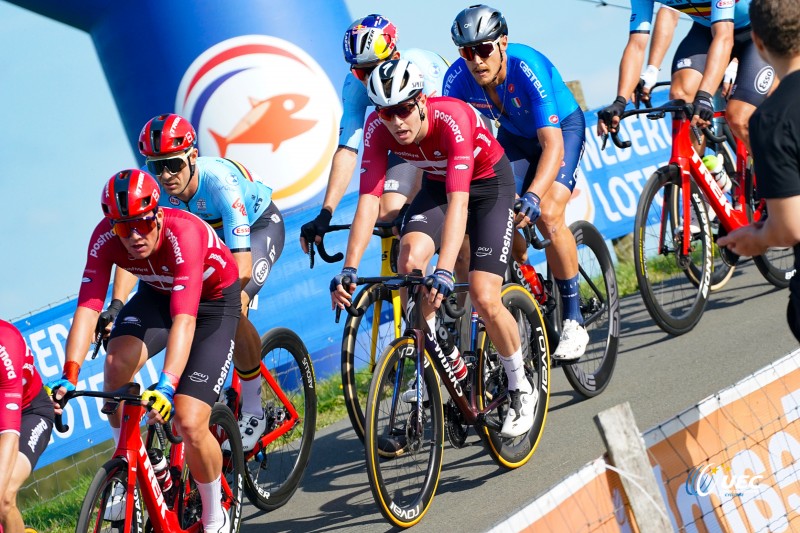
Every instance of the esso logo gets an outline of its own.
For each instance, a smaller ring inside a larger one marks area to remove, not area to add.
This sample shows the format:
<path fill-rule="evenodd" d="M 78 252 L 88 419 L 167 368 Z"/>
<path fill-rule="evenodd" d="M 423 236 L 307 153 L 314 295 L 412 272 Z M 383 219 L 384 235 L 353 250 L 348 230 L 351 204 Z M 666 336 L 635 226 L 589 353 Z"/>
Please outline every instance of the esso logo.
<path fill-rule="evenodd" d="M 726 8 L 732 7 L 734 4 L 734 0 L 720 0 L 716 3 L 716 7 L 721 9 Z"/>
<path fill-rule="evenodd" d="M 337 93 L 324 71 L 312 57 L 292 43 L 275 37 L 259 35 L 246 35 L 226 40 L 208 49 L 195 59 L 184 74 L 176 96 L 176 112 L 187 118 L 195 126 L 201 155 L 225 157 L 239 161 L 253 173 L 271 177 L 265 183 L 273 189 L 273 199 L 281 209 L 299 205 L 324 189 L 332 156 L 338 144 L 338 131 L 341 106 Z"/>
<path fill-rule="evenodd" d="M 764 66 L 759 72 L 754 81 L 755 90 L 760 94 L 766 94 L 772 86 L 775 76 L 774 69 L 770 66 Z"/>

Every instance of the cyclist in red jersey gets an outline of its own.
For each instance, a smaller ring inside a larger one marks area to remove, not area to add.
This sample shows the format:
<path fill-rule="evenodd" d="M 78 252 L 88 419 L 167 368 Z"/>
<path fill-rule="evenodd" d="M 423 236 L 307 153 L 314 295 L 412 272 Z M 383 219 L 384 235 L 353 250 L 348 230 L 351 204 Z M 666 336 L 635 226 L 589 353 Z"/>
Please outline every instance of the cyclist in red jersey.
<path fill-rule="evenodd" d="M 364 131 L 360 195 L 349 238 L 344 270 L 332 280 L 330 287 L 333 307 L 349 306 L 359 263 L 368 242 L 379 211 L 388 150 L 424 171 L 421 188 L 403 217 L 398 268 L 402 274 L 419 268 L 423 272 L 438 248 L 439 254 L 435 271 L 428 278 L 428 297 L 422 304 L 422 311 L 431 332 L 435 332 L 435 310 L 454 289 L 453 269 L 464 236 L 468 231 L 471 252 L 469 278 L 472 303 L 485 320 L 487 332 L 498 350 L 507 375 L 511 403 L 502 430 L 504 436 L 518 436 L 528 431 L 532 425 L 536 394 L 524 373 L 519 333 L 513 317 L 502 304 L 500 295 L 514 231 L 514 213 L 515 183 L 512 169 L 503 149 L 487 129 L 476 111 L 461 100 L 444 97 L 427 98 L 422 92 L 422 72 L 406 59 L 385 61 L 371 74 L 367 87 L 369 96 L 377 111 L 368 117 Z"/>
<path fill-rule="evenodd" d="M 53 407 L 42 386 L 42 381 L 35 367 L 32 354 L 19 331 L 10 323 L 0 319 L 0 466 L 0 531 L 7 533 L 23 533 L 24 525 L 21 514 L 16 504 L 16 497 L 19 489 L 32 472 L 39 458 L 48 444 L 53 425 L 54 415 Z"/>
<path fill-rule="evenodd" d="M 220 477 L 222 462 L 220 446 L 208 429 L 211 410 L 231 367 L 235 335 L 240 315 L 240 287 L 237 263 L 211 227 L 193 214 L 158 206 L 159 185 L 151 175 L 137 168 L 116 173 L 106 184 L 100 201 L 106 218 L 96 226 L 91 238 L 77 306 L 67 340 L 65 365 L 62 377 L 47 384 L 57 399 L 77 384 L 79 370 L 88 350 L 107 291 L 113 265 L 136 275 L 141 282 L 137 292 L 120 311 L 110 336 L 104 368 L 104 391 L 115 390 L 130 381 L 147 360 L 165 348 L 164 366 L 155 389 L 142 394 L 143 402 L 153 402 L 148 415 L 151 423 L 171 419 L 174 410 L 176 428 L 186 445 L 186 460 L 195 478 L 203 502 L 202 523 L 206 532 L 227 533 L 230 529 L 230 519 L 222 509 Z M 119 438 L 120 414 L 108 415 L 116 442 Z M 117 494 L 112 504 L 122 507 L 124 494 Z"/>

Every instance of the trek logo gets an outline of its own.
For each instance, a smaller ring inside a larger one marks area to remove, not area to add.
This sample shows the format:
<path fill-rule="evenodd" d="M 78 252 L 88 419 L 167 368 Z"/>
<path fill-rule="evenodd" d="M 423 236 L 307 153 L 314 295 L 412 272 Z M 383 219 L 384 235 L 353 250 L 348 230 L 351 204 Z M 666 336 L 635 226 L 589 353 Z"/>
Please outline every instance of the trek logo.
<path fill-rule="evenodd" d="M 103 245 L 114 237 L 114 234 L 109 230 L 99 235 L 96 241 L 92 245 L 92 247 L 88 254 L 94 258 L 97 258 L 99 250 L 101 249 Z"/>
<path fill-rule="evenodd" d="M 136 189 L 135 192 L 137 196 L 141 194 L 144 181 L 144 174 L 143 172 L 139 172 Z"/>
<path fill-rule="evenodd" d="M 16 379 L 17 375 L 14 369 L 13 363 L 10 358 L 10 356 L 5 346 L 0 345 L 0 360 L 4 368 L 5 368 L 7 380 Z"/>
<path fill-rule="evenodd" d="M 704 179 L 706 183 L 725 210 L 726 215 L 730 216 L 733 206 L 720 188 L 715 179 L 708 169 L 706 168 L 696 151 L 692 151 L 692 160 L 701 171 Z"/>
<path fill-rule="evenodd" d="M 176 265 L 183 264 L 184 262 L 178 240 L 172 231 L 168 227 L 166 230 L 166 236 L 172 247 L 175 258 Z"/>

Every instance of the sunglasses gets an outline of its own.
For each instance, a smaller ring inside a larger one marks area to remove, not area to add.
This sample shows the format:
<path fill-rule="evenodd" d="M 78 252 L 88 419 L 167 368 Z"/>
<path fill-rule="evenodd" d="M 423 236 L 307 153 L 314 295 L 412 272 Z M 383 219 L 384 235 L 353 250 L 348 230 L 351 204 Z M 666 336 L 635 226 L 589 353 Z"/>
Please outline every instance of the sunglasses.
<path fill-rule="evenodd" d="M 147 167 L 156 177 L 161 175 L 165 168 L 170 175 L 175 175 L 188 165 L 188 157 L 186 153 L 185 154 L 176 157 L 153 159 L 148 158 L 146 161 Z"/>
<path fill-rule="evenodd" d="M 353 65 L 350 67 L 351 71 L 356 78 L 362 82 L 367 80 L 375 68 L 377 68 L 378 64 L 371 64 L 373 65 L 359 66 Z"/>
<path fill-rule="evenodd" d="M 459 47 L 459 54 L 468 61 L 473 61 L 476 55 L 482 59 L 486 59 L 494 53 L 495 49 L 495 44 L 499 41 L 493 41 L 489 42 L 484 42 L 471 46 Z"/>
<path fill-rule="evenodd" d="M 118 236 L 124 238 L 129 238 L 134 231 L 143 237 L 155 229 L 157 224 L 157 209 L 151 216 L 135 219 L 110 221 L 112 228 L 112 232 Z"/>
<path fill-rule="evenodd" d="M 402 120 L 407 118 L 417 107 L 416 100 L 396 105 L 379 108 L 376 107 L 376 112 L 382 120 L 391 121 L 396 116 Z"/>

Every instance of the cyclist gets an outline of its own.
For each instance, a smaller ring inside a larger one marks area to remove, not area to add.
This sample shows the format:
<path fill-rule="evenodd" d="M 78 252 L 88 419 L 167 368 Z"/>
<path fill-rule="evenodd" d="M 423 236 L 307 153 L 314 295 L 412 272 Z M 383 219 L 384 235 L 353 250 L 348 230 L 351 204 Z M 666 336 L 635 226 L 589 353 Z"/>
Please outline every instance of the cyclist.
<path fill-rule="evenodd" d="M 47 384 L 56 399 L 75 387 L 105 296 L 113 264 L 131 273 L 141 281 L 137 292 L 121 309 L 110 335 L 104 369 L 104 391 L 114 390 L 129 382 L 148 359 L 166 348 L 163 368 L 155 389 L 144 392 L 142 402 L 152 402 L 149 423 L 170 419 L 174 412 L 177 431 L 184 439 L 187 463 L 192 471 L 203 503 L 202 521 L 205 532 L 226 533 L 230 530 L 229 518 L 222 508 L 220 479 L 222 456 L 219 444 L 209 430 L 210 413 L 230 368 L 240 310 L 239 274 L 234 257 L 210 226 L 191 214 L 179 210 L 157 207 L 161 194 L 158 181 L 144 170 L 122 170 L 109 179 L 103 190 L 101 203 L 105 217 L 96 227 L 91 238 L 78 303 L 66 343 L 66 361 L 62 377 Z M 108 415 L 116 443 L 119 439 L 120 414 Z M 112 504 L 119 502 L 119 494 Z"/>
<path fill-rule="evenodd" d="M 39 458 L 48 444 L 54 421 L 54 410 L 42 386 L 42 380 L 34 365 L 33 356 L 19 331 L 9 322 L 0 319 L 0 466 L 0 520 L 0 530 L 9 533 L 23 533 L 25 526 L 16 502 L 17 493 L 34 468 Z"/>
<path fill-rule="evenodd" d="M 283 249 L 285 234 L 283 215 L 271 199 L 272 190 L 240 164 L 228 159 L 198 156 L 196 132 L 187 119 L 175 114 L 164 114 L 153 118 L 144 125 L 139 138 L 139 148 L 146 161 L 147 169 L 159 180 L 162 194 L 158 205 L 183 209 L 197 215 L 212 226 L 231 251 L 238 267 L 241 290 L 241 317 L 237 331 L 234 367 L 242 384 L 242 407 L 238 422 L 245 451 L 250 451 L 266 429 L 266 417 L 262 406 L 260 365 L 261 349 L 260 335 L 248 319 L 249 304 L 262 287 Z M 118 309 L 136 281 L 135 276 L 122 274 L 115 277 L 114 297 Z M 119 277 L 127 278 L 127 282 L 117 283 Z"/>
<path fill-rule="evenodd" d="M 726 108 L 726 119 L 733 133 L 749 147 L 748 121 L 756 107 L 763 102 L 775 79 L 774 70 L 758 54 L 752 43 L 748 10 L 750 0 L 723 0 L 707 3 L 700 3 L 687 0 L 631 0 L 630 35 L 621 60 L 616 101 L 599 112 L 598 135 L 617 130 L 620 114 L 624 111 L 628 97 L 637 85 L 644 58 L 655 2 L 665 4 L 689 16 L 694 22 L 689 32 L 679 45 L 673 60 L 670 98 L 693 102 L 694 111 L 693 124 L 701 127 L 709 125 L 713 116 L 713 96 L 723 79 L 724 73 L 732 57 L 738 58 L 738 71 Z M 669 46 L 665 39 L 661 46 Z"/>
<path fill-rule="evenodd" d="M 370 104 L 366 88 L 366 82 L 371 72 L 384 61 L 401 57 L 411 60 L 423 71 L 425 77 L 424 92 L 430 96 L 440 95 L 447 64 L 439 55 L 429 51 L 418 49 L 397 50 L 398 33 L 394 24 L 381 15 L 371 14 L 352 23 L 345 33 L 343 41 L 344 57 L 350 65 L 350 74 L 346 76 L 342 90 L 343 114 L 340 123 L 339 145 L 334 155 L 322 208 L 316 218 L 301 227 L 300 243 L 304 252 L 308 251 L 307 244 L 313 240 L 320 242 L 321 238 L 328 230 L 332 215 L 344 195 L 356 167 L 363 130 L 365 114 Z M 395 220 L 402 208 L 417 192 L 421 175 L 416 168 L 393 154 L 388 157 L 384 194 L 380 203 L 379 219 L 385 221 Z"/>
<path fill-rule="evenodd" d="M 458 48 L 461 57 L 451 65 L 447 73 L 443 94 L 467 101 L 492 120 L 498 130 L 497 139 L 511 161 L 522 206 L 523 223 L 536 223 L 542 232 L 553 244 L 546 249 L 547 260 L 554 274 L 564 306 L 564 322 L 560 341 L 552 357 L 557 360 L 571 362 L 580 358 L 585 351 L 588 339 L 580 309 L 578 289 L 578 268 L 576 242 L 565 221 L 565 209 L 576 183 L 576 174 L 585 139 L 583 113 L 555 67 L 543 54 L 525 45 L 508 43 L 508 26 L 501 12 L 486 5 L 475 5 L 460 11 L 451 28 L 451 38 Z"/>
<path fill-rule="evenodd" d="M 472 302 L 485 321 L 487 332 L 497 348 L 508 377 L 510 407 L 501 432 L 508 437 L 524 434 L 532 426 L 536 394 L 525 376 L 518 329 L 513 317 L 501 303 L 500 291 L 508 260 L 513 229 L 513 175 L 508 159 L 475 110 L 459 100 L 441 97 L 428 98 L 423 92 L 423 76 L 419 68 L 406 59 L 384 62 L 370 76 L 367 86 L 369 97 L 377 110 L 368 117 L 365 128 L 359 200 L 348 243 L 344 269 L 330 283 L 333 307 L 349 306 L 359 263 L 379 212 L 379 205 L 386 178 L 387 151 L 393 152 L 424 172 L 421 187 L 403 218 L 398 269 L 402 272 L 425 269 L 438 247 L 439 253 L 435 271 L 427 279 L 430 288 L 420 307 L 429 329 L 434 332 L 435 309 L 454 289 L 453 270 L 465 233 L 469 232 L 471 253 L 469 279 Z"/>

